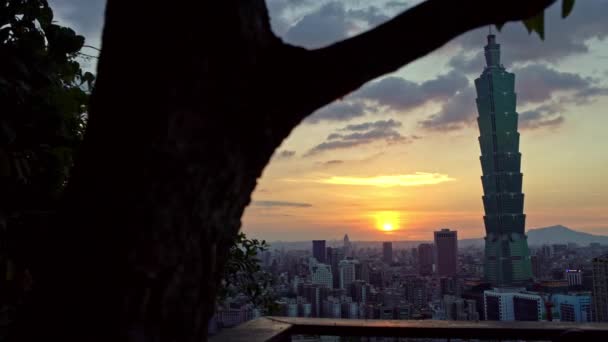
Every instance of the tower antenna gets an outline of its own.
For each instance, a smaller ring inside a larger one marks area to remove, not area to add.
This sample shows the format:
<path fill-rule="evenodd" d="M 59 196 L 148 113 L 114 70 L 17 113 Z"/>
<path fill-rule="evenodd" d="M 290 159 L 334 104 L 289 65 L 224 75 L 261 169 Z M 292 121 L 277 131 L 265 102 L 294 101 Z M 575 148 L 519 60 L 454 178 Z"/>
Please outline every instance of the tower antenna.
<path fill-rule="evenodd" d="M 492 25 L 489 25 L 489 35 L 492 35 Z"/>

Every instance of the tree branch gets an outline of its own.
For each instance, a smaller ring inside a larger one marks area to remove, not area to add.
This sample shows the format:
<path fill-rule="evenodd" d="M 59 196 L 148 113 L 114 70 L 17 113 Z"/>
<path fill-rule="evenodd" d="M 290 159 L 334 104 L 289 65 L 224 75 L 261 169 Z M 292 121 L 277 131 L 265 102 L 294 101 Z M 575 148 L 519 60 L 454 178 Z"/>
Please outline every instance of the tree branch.
<path fill-rule="evenodd" d="M 512 0 L 498 1 L 476 0 L 429 0 L 408 10 L 389 21 L 367 32 L 324 48 L 309 51 L 299 48 L 292 47 L 296 60 L 289 63 L 300 71 L 295 75 L 288 73 L 286 77 L 296 83 L 297 92 L 290 97 L 287 93 L 282 100 L 292 108 L 297 104 L 298 111 L 296 120 L 301 120 L 315 110 L 355 90 L 370 80 L 391 72 L 433 51 L 464 32 L 487 25 L 496 24 L 503 24 L 508 21 L 525 19 L 534 16 L 556 0 Z"/>

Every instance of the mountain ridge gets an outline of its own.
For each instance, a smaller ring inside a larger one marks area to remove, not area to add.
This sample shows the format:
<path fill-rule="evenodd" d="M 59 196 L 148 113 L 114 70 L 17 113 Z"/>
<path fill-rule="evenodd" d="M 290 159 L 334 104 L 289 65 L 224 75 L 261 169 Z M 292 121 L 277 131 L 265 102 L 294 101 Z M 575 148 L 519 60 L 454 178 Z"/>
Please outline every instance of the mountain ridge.
<path fill-rule="evenodd" d="M 581 246 L 586 246 L 593 241 L 604 245 L 608 245 L 608 236 L 592 234 L 574 230 L 560 224 L 556 225 L 529 229 L 526 233 L 528 237 L 528 242 L 529 246 L 539 246 L 545 244 L 560 244 L 575 243 Z M 311 241 L 275 241 L 269 243 L 273 248 L 300 249 L 310 248 Z M 398 240 L 393 242 L 393 249 L 412 248 L 421 243 L 428 243 L 432 240 Z M 458 239 L 459 248 L 478 247 L 483 247 L 484 243 L 484 238 L 471 238 L 467 239 Z M 381 247 L 382 241 L 352 241 L 353 244 L 358 245 L 359 248 L 364 247 Z M 341 240 L 327 240 L 329 246 L 342 246 Z"/>

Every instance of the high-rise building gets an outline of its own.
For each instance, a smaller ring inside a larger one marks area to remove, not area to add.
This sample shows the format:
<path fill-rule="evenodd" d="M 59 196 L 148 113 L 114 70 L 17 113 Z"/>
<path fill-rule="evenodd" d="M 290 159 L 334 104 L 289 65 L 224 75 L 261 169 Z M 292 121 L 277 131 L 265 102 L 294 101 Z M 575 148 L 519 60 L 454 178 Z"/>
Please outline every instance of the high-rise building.
<path fill-rule="evenodd" d="M 484 291 L 484 308 L 486 320 L 513 321 L 538 321 L 543 318 L 544 310 L 544 299 L 539 294 L 527 292 L 523 289 L 511 288 L 496 288 L 493 290 L 488 290 Z"/>
<path fill-rule="evenodd" d="M 345 259 L 339 262 L 340 284 L 340 288 L 348 290 L 350 289 L 350 285 L 355 281 L 355 266 L 358 261 L 350 259 Z"/>
<path fill-rule="evenodd" d="M 436 248 L 437 262 L 437 274 L 440 276 L 455 276 L 457 273 L 457 264 L 458 260 L 457 253 L 457 232 L 447 229 L 442 229 L 442 230 L 434 232 L 434 239 Z"/>
<path fill-rule="evenodd" d="M 322 285 L 329 288 L 333 288 L 333 276 L 332 271 L 330 265 L 319 263 L 311 267 L 311 275 L 312 283 L 315 284 Z"/>
<path fill-rule="evenodd" d="M 313 246 L 312 248 L 313 256 L 317 261 L 321 263 L 325 263 L 326 259 L 326 241 L 324 240 L 313 240 L 312 242 Z"/>
<path fill-rule="evenodd" d="M 347 234 L 345 234 L 343 241 L 344 253 L 345 257 L 352 257 L 352 244 Z"/>
<path fill-rule="evenodd" d="M 591 309 L 592 303 L 591 294 L 588 292 L 580 292 L 582 293 L 562 294 L 557 294 L 552 296 L 551 299 L 555 308 L 558 312 L 560 321 L 577 322 L 591 322 Z"/>
<path fill-rule="evenodd" d="M 567 269 L 565 272 L 565 277 L 568 282 L 568 286 L 571 287 L 580 287 L 582 284 L 582 280 L 583 274 L 582 270 L 578 269 Z"/>
<path fill-rule="evenodd" d="M 350 295 L 354 302 L 364 303 L 367 301 L 370 291 L 370 285 L 366 282 L 362 280 L 356 280 L 351 284 L 350 289 Z"/>
<path fill-rule="evenodd" d="M 393 262 L 393 257 L 392 242 L 383 242 L 383 261 L 388 264 L 389 264 Z"/>
<path fill-rule="evenodd" d="M 433 261 L 434 257 L 433 248 L 432 244 L 420 244 L 417 249 L 418 253 L 418 266 L 419 274 L 425 276 L 433 274 Z"/>
<path fill-rule="evenodd" d="M 592 293 L 594 309 L 594 321 L 599 322 L 608 322 L 608 254 L 594 258 L 592 262 L 593 278 L 593 291 Z"/>
<path fill-rule="evenodd" d="M 331 266 L 333 278 L 334 285 L 332 286 L 335 288 L 339 288 L 340 286 L 339 262 L 344 259 L 344 250 L 341 248 L 337 248 L 327 247 L 326 251 L 327 251 L 326 257 L 327 259 L 327 263 Z"/>
<path fill-rule="evenodd" d="M 484 268 L 486 280 L 497 286 L 522 285 L 528 282 L 532 277 L 530 257 L 525 229 L 525 216 L 523 212 L 524 196 L 522 192 L 521 154 L 519 150 L 518 115 L 516 111 L 516 95 L 514 91 L 515 75 L 506 71 L 500 63 L 500 46 L 493 35 L 489 35 L 485 51 L 486 66 L 481 76 L 474 81 L 477 93 L 478 124 L 480 132 L 479 142 L 481 150 L 482 183 L 483 187 L 484 221 L 486 231 Z"/>

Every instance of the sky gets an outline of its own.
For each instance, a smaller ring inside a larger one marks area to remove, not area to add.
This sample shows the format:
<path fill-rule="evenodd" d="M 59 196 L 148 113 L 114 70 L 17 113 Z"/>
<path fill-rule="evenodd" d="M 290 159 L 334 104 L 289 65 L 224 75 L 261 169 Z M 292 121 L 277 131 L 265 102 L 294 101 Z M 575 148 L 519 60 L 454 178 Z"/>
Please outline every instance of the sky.
<path fill-rule="evenodd" d="M 370 82 L 351 94 L 315 112 L 293 131 L 276 152 L 263 174 L 242 219 L 243 231 L 250 236 L 270 240 L 340 239 L 346 233 L 354 240 L 432 240 L 432 231 L 445 227 L 458 230 L 459 239 L 484 236 L 481 174 L 473 81 L 484 68 L 483 53 L 488 27 L 463 34 L 436 51 L 390 74 Z M 608 136 L 605 132 L 608 125 L 608 20 L 608 0 L 578 0 L 570 17 L 561 20 L 559 2 L 546 12 L 546 40 L 529 35 L 521 23 L 509 23 L 496 35 L 502 50 L 502 62 L 509 71 L 515 73 L 521 138 L 522 167 L 528 229 L 560 224 L 585 232 L 608 235 Z M 421 1 L 339 0 L 267 0 L 273 29 L 285 42 L 312 49 L 325 46 L 372 28 Z M 87 38 L 87 44 L 100 47 L 104 0 L 50 0 L 58 21 L 73 28 Z M 87 61 L 89 69 L 95 67 L 95 59 Z"/>

